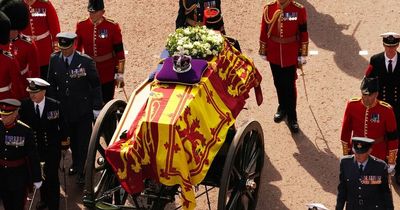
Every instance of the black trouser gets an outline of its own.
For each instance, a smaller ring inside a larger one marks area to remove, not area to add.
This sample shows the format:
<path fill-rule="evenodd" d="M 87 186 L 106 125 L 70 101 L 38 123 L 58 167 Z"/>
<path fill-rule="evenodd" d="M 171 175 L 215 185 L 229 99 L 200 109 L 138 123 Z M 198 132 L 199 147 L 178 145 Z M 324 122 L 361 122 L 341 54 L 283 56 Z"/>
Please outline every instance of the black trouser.
<path fill-rule="evenodd" d="M 0 189 L 0 198 L 2 201 L 4 206 L 4 210 L 24 210 L 24 208 L 27 196 L 27 188 L 25 187 L 22 188 L 13 190 Z"/>
<path fill-rule="evenodd" d="M 58 171 L 60 162 L 60 148 L 54 148 L 54 149 L 46 152 L 44 160 L 45 161 L 44 170 L 45 179 L 40 189 L 40 195 L 41 201 L 47 204 L 49 210 L 59 210 L 60 192 L 60 188 L 59 175 Z"/>
<path fill-rule="evenodd" d="M 296 67 L 295 65 L 283 68 L 279 65 L 274 64 L 270 63 L 270 65 L 278 98 L 279 108 L 283 110 L 287 113 L 288 120 L 297 120 L 296 106 L 297 96 L 296 84 L 295 83 L 297 77 L 296 72 Z"/>
<path fill-rule="evenodd" d="M 115 86 L 115 85 L 114 81 L 110 81 L 112 82 L 109 82 L 102 84 L 102 95 L 104 104 L 106 104 L 106 103 L 114 98 Z"/>
<path fill-rule="evenodd" d="M 87 154 L 88 147 L 92 130 L 92 123 L 93 119 L 90 116 L 92 115 L 81 118 L 79 121 L 73 122 L 68 122 L 69 131 L 70 139 L 70 149 L 71 147 L 73 165 L 74 169 L 76 169 L 79 175 L 83 175 L 83 172 Z"/>
<path fill-rule="evenodd" d="M 40 66 L 40 77 L 45 80 L 47 81 L 48 68 L 49 66 L 47 65 L 43 65 L 45 66 Z"/>

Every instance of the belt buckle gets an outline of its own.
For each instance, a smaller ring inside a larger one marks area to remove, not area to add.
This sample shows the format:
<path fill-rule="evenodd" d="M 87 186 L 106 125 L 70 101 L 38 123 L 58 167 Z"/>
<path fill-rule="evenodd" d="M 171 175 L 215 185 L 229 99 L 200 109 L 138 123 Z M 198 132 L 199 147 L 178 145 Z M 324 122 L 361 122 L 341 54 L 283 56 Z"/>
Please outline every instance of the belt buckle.
<path fill-rule="evenodd" d="M 358 202 L 361 207 L 364 203 L 363 200 L 364 199 L 359 199 Z"/>

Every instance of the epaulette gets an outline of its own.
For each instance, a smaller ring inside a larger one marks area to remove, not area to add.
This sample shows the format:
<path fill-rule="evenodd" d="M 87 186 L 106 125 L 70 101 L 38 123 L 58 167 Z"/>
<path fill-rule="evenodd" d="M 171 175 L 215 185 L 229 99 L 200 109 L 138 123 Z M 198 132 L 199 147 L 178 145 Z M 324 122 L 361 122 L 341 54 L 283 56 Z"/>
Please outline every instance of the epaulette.
<path fill-rule="evenodd" d="M 104 17 L 105 20 L 111 23 L 116 24 L 117 24 L 117 22 L 111 19 Z"/>
<path fill-rule="evenodd" d="M 26 41 L 24 42 L 32 43 L 32 41 L 30 37 L 22 34 L 19 35 L 19 36 L 21 40 Z"/>
<path fill-rule="evenodd" d="M 10 58 L 13 58 L 13 56 L 11 52 L 2 50 L 0 48 L 1 53 L 6 56 Z"/>
<path fill-rule="evenodd" d="M 293 3 L 296 7 L 300 8 L 304 8 L 304 6 L 298 2 L 297 1 L 293 1 Z"/>
<path fill-rule="evenodd" d="M 379 100 L 379 104 L 383 106 L 388 108 L 392 108 L 392 106 L 388 103 L 384 101 Z"/>
<path fill-rule="evenodd" d="M 86 17 L 82 18 L 82 19 L 77 22 L 79 23 L 84 22 L 89 19 Z"/>
<path fill-rule="evenodd" d="M 23 122 L 19 120 L 17 120 L 17 123 L 25 127 L 30 128 L 30 126 L 29 126 Z"/>
<path fill-rule="evenodd" d="M 361 97 L 354 97 L 350 99 L 349 102 L 356 102 L 361 100 Z"/>
<path fill-rule="evenodd" d="M 266 6 L 267 5 L 271 5 L 276 3 L 276 0 L 271 1 L 267 2 Z"/>

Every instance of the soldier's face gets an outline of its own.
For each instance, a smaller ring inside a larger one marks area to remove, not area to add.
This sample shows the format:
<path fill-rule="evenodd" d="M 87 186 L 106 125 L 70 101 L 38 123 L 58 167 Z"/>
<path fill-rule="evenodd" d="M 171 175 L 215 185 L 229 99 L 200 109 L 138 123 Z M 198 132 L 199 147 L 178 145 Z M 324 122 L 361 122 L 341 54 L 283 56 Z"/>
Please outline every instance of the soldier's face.
<path fill-rule="evenodd" d="M 384 45 L 385 52 L 388 57 L 391 58 L 395 56 L 397 52 L 397 47 L 398 49 L 399 45 L 393 46 L 388 46 Z"/>
<path fill-rule="evenodd" d="M 97 23 L 103 16 L 105 11 L 103 10 L 98 10 L 100 11 L 90 12 L 89 13 L 90 18 L 93 23 Z"/>
<path fill-rule="evenodd" d="M 46 91 L 45 90 L 41 90 L 43 91 L 35 92 L 36 93 L 30 92 L 29 95 L 30 97 L 33 102 L 38 103 L 39 103 L 44 99 Z"/>
<path fill-rule="evenodd" d="M 10 30 L 10 40 L 11 40 L 15 39 L 18 35 L 19 31 L 18 33 L 18 30 Z"/>
<path fill-rule="evenodd" d="M 376 101 L 377 95 L 378 97 L 378 92 L 374 92 L 374 93 L 367 95 L 369 94 L 362 94 L 362 100 L 363 104 L 367 107 L 371 107 Z"/>
<path fill-rule="evenodd" d="M 16 121 L 18 115 L 18 111 L 14 111 L 12 114 L 8 115 L 0 115 L 1 119 L 1 120 L 5 126 L 6 126 L 10 125 Z"/>
<path fill-rule="evenodd" d="M 74 44 L 69 48 L 65 49 L 60 49 L 62 53 L 63 56 L 67 57 L 71 55 L 73 54 L 71 53 L 73 53 L 75 49 Z"/>
<path fill-rule="evenodd" d="M 365 153 L 358 154 L 356 153 L 354 154 L 355 158 L 357 161 L 357 162 L 362 163 L 366 161 L 368 157 L 372 150 L 372 148 L 371 148 Z"/>

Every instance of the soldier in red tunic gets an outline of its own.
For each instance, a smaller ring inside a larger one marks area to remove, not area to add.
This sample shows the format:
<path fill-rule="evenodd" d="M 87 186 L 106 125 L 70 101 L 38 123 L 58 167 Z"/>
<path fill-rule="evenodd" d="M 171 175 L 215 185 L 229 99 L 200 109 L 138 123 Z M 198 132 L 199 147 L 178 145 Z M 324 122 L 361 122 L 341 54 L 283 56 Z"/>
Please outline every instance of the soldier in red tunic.
<path fill-rule="evenodd" d="M 28 36 L 36 44 L 38 51 L 39 64 L 41 73 L 40 74 L 43 79 L 47 78 L 48 67 L 50 56 L 54 51 L 58 51 L 58 41 L 56 36 L 60 31 L 60 26 L 58 17 L 55 9 L 52 4 L 49 0 L 24 0 L 28 6 L 30 13 L 30 22 L 29 26 L 22 30 L 22 34 Z"/>
<path fill-rule="evenodd" d="M 96 63 L 96 67 L 99 75 L 102 86 L 103 102 L 106 103 L 114 98 L 115 85 L 122 88 L 124 84 L 123 78 L 125 61 L 125 57 L 122 39 L 121 30 L 118 23 L 103 16 L 105 12 L 103 0 L 90 0 L 88 4 L 89 18 L 77 23 L 76 29 L 77 39 L 77 49 L 92 57 Z"/>
<path fill-rule="evenodd" d="M 5 6 L 4 5 L 5 1 L 0 3 L 0 29 L 1 27 L 0 34 L 0 65 L 0 100 L 3 99 L 12 97 L 16 98 L 21 99 L 24 94 L 24 89 L 21 84 L 23 83 L 19 72 L 19 66 L 17 61 L 14 57 L 8 50 L 8 45 L 9 41 L 11 24 L 9 18 L 2 12 Z"/>
<path fill-rule="evenodd" d="M 396 122 L 394 113 L 392 107 L 387 103 L 377 99 L 378 93 L 378 78 L 367 78 L 365 77 L 362 82 L 361 87 L 362 97 L 352 98 L 347 104 L 344 116 L 341 134 L 341 138 L 343 149 L 343 155 L 347 155 L 351 154 L 352 143 L 350 139 L 353 137 L 367 137 L 375 140 L 371 154 L 378 158 L 386 161 L 389 165 L 388 173 L 391 173 L 395 167 L 398 144 L 398 139 Z"/>
<path fill-rule="evenodd" d="M 307 20 L 306 10 L 304 6 L 293 0 L 278 0 L 269 3 L 264 7 L 261 25 L 260 43 L 259 54 L 266 57 L 270 64 L 278 99 L 279 104 L 277 112 L 274 116 L 274 121 L 277 123 L 281 122 L 287 116 L 288 125 L 291 132 L 296 133 L 299 131 L 299 126 L 297 121 L 296 104 L 297 95 L 296 90 L 295 81 L 297 77 L 296 70 L 299 59 L 301 64 L 305 64 L 305 58 L 308 54 L 308 43 Z"/>
<path fill-rule="evenodd" d="M 21 85 L 23 89 L 28 85 L 26 78 L 31 77 L 40 77 L 40 70 L 38 64 L 37 49 L 34 43 L 31 42 L 29 37 L 27 37 L 19 33 L 19 31 L 24 29 L 29 23 L 29 12 L 27 7 L 22 1 L 18 0 L 9 0 L 6 7 L 5 6 L 3 10 L 10 20 L 11 23 L 10 40 L 8 52 L 9 50 L 17 60 L 19 65 L 21 77 Z M 27 93 L 23 96 L 27 98 L 29 96 Z M 17 6 L 9 6 L 12 4 Z"/>

